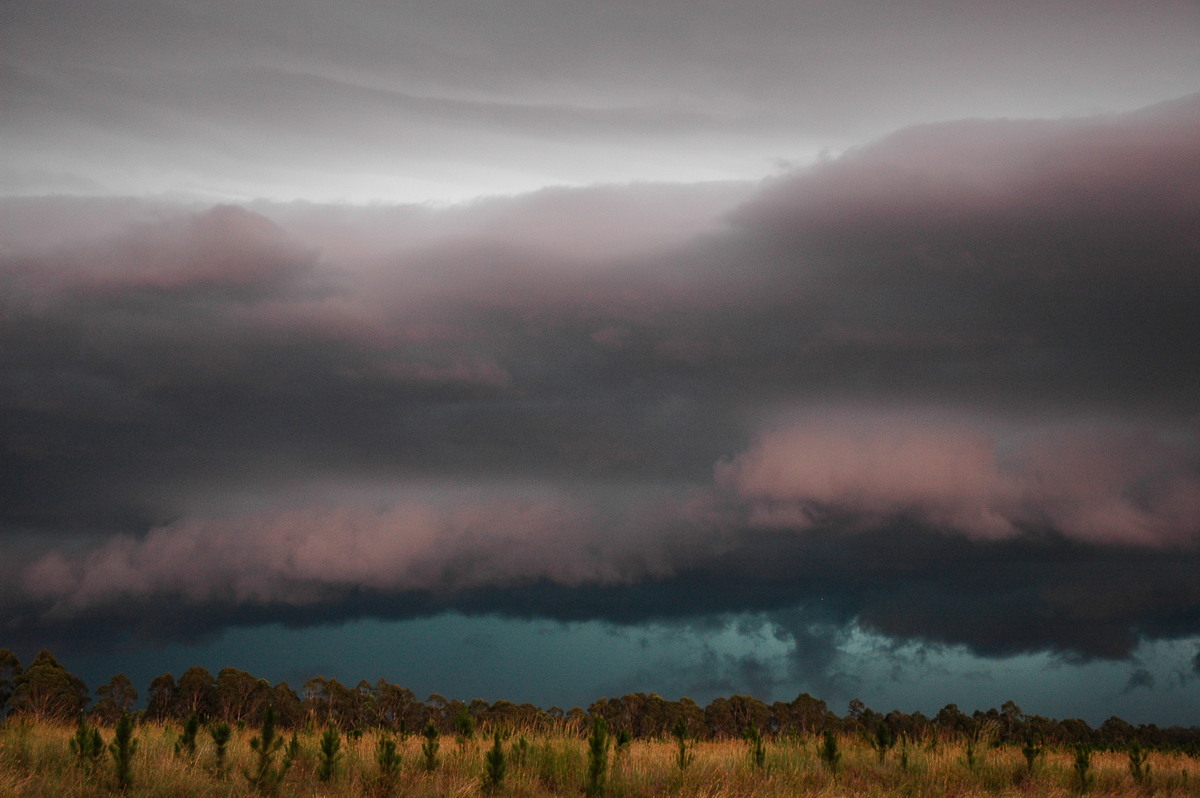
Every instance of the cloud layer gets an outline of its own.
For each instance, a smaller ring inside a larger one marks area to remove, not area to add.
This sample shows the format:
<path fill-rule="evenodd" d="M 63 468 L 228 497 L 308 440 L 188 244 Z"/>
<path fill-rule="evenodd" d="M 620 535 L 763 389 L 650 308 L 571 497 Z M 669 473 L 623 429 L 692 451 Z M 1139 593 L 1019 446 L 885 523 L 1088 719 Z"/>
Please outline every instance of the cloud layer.
<path fill-rule="evenodd" d="M 965 644 L 983 653 L 1041 650 L 1124 657 L 1141 638 L 1200 633 L 1200 597 L 1193 577 L 1200 539 L 1199 341 L 1200 103 L 1195 96 L 1130 115 L 1066 121 L 972 121 L 915 128 L 766 184 L 561 190 L 458 209 L 261 205 L 202 208 L 72 201 L 6 201 L 24 225 L 0 263 L 0 531 L 11 556 L 0 593 L 12 638 L 30 641 L 104 623 L 167 637 L 272 618 L 301 623 L 366 615 L 406 617 L 445 608 L 625 622 L 746 610 L 817 613 L 829 623 L 857 622 L 896 638 Z"/>

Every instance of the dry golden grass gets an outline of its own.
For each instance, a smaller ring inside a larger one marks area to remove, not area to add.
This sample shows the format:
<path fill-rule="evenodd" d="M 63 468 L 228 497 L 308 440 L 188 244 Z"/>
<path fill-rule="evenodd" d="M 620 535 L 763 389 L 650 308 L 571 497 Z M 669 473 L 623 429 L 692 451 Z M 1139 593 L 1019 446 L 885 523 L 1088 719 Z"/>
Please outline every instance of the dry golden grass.
<path fill-rule="evenodd" d="M 695 742 L 692 761 L 684 771 L 679 770 L 675 741 L 635 741 L 619 754 L 611 753 L 606 795 L 621 798 L 641 796 L 706 796 L 712 798 L 775 796 L 1027 796 L 1080 796 L 1070 751 L 1048 751 L 1029 776 L 1021 753 L 1013 747 L 981 749 L 974 769 L 968 769 L 962 745 L 909 746 L 907 769 L 894 750 L 883 764 L 865 741 L 848 737 L 841 740 L 842 760 L 836 775 L 821 764 L 815 738 L 768 742 L 765 768 L 755 768 L 742 741 Z M 0 798 L 65 798 L 110 795 L 116 792 L 110 757 L 103 758 L 94 770 L 77 764 L 68 747 L 73 728 L 11 720 L 0 728 Z M 236 730 L 228 748 L 228 769 L 224 776 L 214 770 L 215 747 L 202 730 L 194 760 L 173 754 L 179 729 L 150 724 L 137 727 L 139 747 L 134 763 L 134 784 L 125 795 L 191 798 L 242 798 L 256 795 L 242 772 L 251 766 L 253 728 Z M 402 767 L 391 794 L 398 796 L 472 796 L 481 794 L 483 761 L 491 739 L 484 734 L 461 745 L 450 737 L 442 737 L 437 770 L 423 770 L 419 736 L 401 741 Z M 564 733 L 531 737 L 524 762 L 511 761 L 500 795 L 519 797 L 582 795 L 587 771 L 586 740 Z M 376 733 L 367 733 L 357 740 L 344 740 L 339 772 L 331 782 L 317 780 L 318 731 L 299 734 L 301 754 L 287 776 L 279 795 L 306 798 L 338 798 L 383 796 L 375 760 Z M 1200 796 L 1200 762 L 1180 755 L 1153 753 L 1150 784 L 1138 786 L 1132 781 L 1124 753 L 1095 753 L 1088 796 Z M 112 729 L 104 729 L 105 741 L 112 740 Z"/>

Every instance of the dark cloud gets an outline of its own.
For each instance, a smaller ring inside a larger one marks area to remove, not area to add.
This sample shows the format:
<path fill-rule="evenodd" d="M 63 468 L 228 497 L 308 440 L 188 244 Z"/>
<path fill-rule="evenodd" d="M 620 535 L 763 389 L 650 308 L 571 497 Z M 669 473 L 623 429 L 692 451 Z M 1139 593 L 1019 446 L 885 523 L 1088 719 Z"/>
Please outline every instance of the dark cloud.
<path fill-rule="evenodd" d="M 1131 673 L 1124 689 L 1123 693 L 1130 693 L 1138 689 L 1152 690 L 1156 684 L 1156 680 L 1153 674 L 1145 668 L 1138 668 Z"/>
<path fill-rule="evenodd" d="M 1072 658 L 1127 657 L 1141 640 L 1199 633 L 1200 449 L 1196 419 L 1200 228 L 1196 97 L 1122 117 L 1052 122 L 970 122 L 917 128 L 768 184 L 723 224 L 712 217 L 745 187 L 705 187 L 691 203 L 700 220 L 680 216 L 681 189 L 627 188 L 639 212 L 616 212 L 623 191 L 557 192 L 454 210 L 257 206 L 89 212 L 85 226 L 100 237 L 49 247 L 79 205 L 15 206 L 38 226 L 0 262 L 0 531 L 11 554 L 2 591 L 8 639 L 82 646 L 128 638 L 177 639 L 270 620 L 303 625 L 364 617 L 409 618 L 445 611 L 629 623 L 760 611 L 796 644 L 796 674 L 842 693 L 833 664 L 839 634 L 852 623 L 894 639 L 961 645 L 986 656 L 1049 650 Z M 768 685 L 761 661 L 714 661 L 711 679 Z"/>

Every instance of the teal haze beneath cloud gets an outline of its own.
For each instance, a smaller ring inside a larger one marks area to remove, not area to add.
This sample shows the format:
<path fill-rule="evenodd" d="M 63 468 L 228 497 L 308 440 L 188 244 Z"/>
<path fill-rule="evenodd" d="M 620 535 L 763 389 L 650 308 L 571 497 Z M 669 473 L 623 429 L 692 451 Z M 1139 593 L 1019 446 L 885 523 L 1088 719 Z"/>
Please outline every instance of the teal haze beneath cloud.
<path fill-rule="evenodd" d="M 785 701 L 806 690 L 840 708 L 857 696 L 879 711 L 1018 705 L 1049 716 L 1194 724 L 1200 640 L 1200 361 L 1200 236 L 1200 11 L 1190 3 L 1017 3 L 994 8 L 945 3 L 590 3 L 576 9 L 508 0 L 482 5 L 5 3 L 0 15 L 0 643 L 26 658 L 47 647 L 95 687 L 124 670 L 142 690 L 160 672 L 231 665 L 275 681 L 390 679 L 425 694 L 570 706 L 637 690 L 704 700 L 736 692 Z"/>

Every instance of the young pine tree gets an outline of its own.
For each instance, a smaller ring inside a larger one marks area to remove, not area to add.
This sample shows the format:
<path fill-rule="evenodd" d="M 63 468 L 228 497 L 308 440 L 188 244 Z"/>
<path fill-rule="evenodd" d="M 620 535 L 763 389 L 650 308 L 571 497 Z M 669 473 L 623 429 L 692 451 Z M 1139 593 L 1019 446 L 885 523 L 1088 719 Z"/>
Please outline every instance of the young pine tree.
<path fill-rule="evenodd" d="M 224 778 L 226 774 L 226 754 L 227 746 L 231 738 L 231 726 L 225 722 L 221 722 L 209 727 L 209 734 L 215 746 L 215 760 L 214 769 L 219 778 Z"/>
<path fill-rule="evenodd" d="M 128 713 L 123 711 L 116 725 L 114 740 L 109 746 L 109 751 L 112 757 L 114 765 L 114 773 L 119 791 L 125 791 L 133 782 L 132 768 L 132 761 L 138 746 L 138 741 L 133 738 L 133 722 Z"/>
<path fill-rule="evenodd" d="M 465 743 L 473 738 L 475 730 L 475 721 L 473 717 L 467 709 L 463 706 L 454 717 L 454 724 L 456 739 L 460 746 L 465 745 Z"/>
<path fill-rule="evenodd" d="M 876 751 L 881 764 L 885 761 L 888 751 L 896 744 L 896 740 L 889 726 L 885 723 L 881 721 L 877 726 L 875 735 L 871 742 Z"/>
<path fill-rule="evenodd" d="M 320 742 L 319 751 L 318 776 L 320 781 L 329 781 L 336 775 L 338 763 L 342 757 L 340 736 L 335 726 L 329 724 L 323 734 Z"/>
<path fill-rule="evenodd" d="M 273 795 L 277 793 L 292 762 L 291 758 L 287 756 L 276 766 L 274 760 L 284 746 L 284 742 L 275 729 L 275 711 L 269 706 L 264 715 L 263 723 L 260 735 L 252 738 L 251 747 L 257 756 L 254 768 L 242 772 L 252 788 L 262 795 Z"/>
<path fill-rule="evenodd" d="M 1150 765 L 1148 761 L 1148 751 L 1142 748 L 1139 742 L 1135 740 L 1128 750 L 1128 765 L 1130 773 L 1136 784 L 1141 785 L 1145 783 L 1149 778 L 1150 772 Z"/>
<path fill-rule="evenodd" d="M 1073 766 L 1077 779 L 1077 785 L 1080 792 L 1081 793 L 1086 791 L 1091 781 L 1089 774 L 1092 750 L 1087 744 L 1081 743 L 1074 745 L 1074 762 Z"/>
<path fill-rule="evenodd" d="M 189 758 L 194 758 L 196 751 L 196 738 L 199 728 L 199 719 L 194 712 L 185 722 L 181 736 L 175 743 L 174 748 L 174 752 L 176 756 L 186 755 Z"/>
<path fill-rule="evenodd" d="M 437 727 L 432 721 L 428 721 L 422 733 L 426 741 L 422 745 L 422 752 L 424 760 L 424 768 L 428 771 L 435 770 L 438 766 L 439 733 Z"/>
<path fill-rule="evenodd" d="M 71 751 L 75 754 L 78 764 L 93 769 L 98 759 L 103 755 L 105 748 L 99 730 L 88 725 L 85 716 L 80 714 L 76 732 L 69 743 Z"/>
<path fill-rule="evenodd" d="M 839 765 L 841 757 L 837 737 L 832 730 L 826 729 L 823 736 L 823 740 L 818 750 L 819 757 L 831 773 L 836 775 Z"/>
<path fill-rule="evenodd" d="M 1037 759 L 1044 752 L 1044 746 L 1041 740 L 1031 731 L 1027 731 L 1025 737 L 1025 742 L 1021 751 L 1026 760 L 1027 766 L 1027 774 L 1032 776 Z"/>
<path fill-rule="evenodd" d="M 687 723 L 684 718 L 679 718 L 672 731 L 677 743 L 677 766 L 681 772 L 687 768 L 692 760 L 692 755 L 689 743 L 689 732 Z"/>
<path fill-rule="evenodd" d="M 604 794 L 607 778 L 609 739 L 608 722 L 602 717 L 596 714 L 593 718 L 591 732 L 588 739 L 589 745 L 588 765 L 586 791 L 588 796 L 598 796 Z"/>
<path fill-rule="evenodd" d="M 484 791 L 490 794 L 500 790 L 507 770 L 507 762 L 502 740 L 501 734 L 497 729 L 493 736 L 493 747 L 485 753 L 484 762 L 483 785 Z"/>
<path fill-rule="evenodd" d="M 385 796 L 390 796 L 394 789 L 396 781 L 400 771 L 401 763 L 401 756 L 397 749 L 397 745 L 394 739 L 381 736 L 377 742 L 376 747 L 375 757 L 379 772 L 378 778 L 379 792 Z"/>
<path fill-rule="evenodd" d="M 744 737 L 749 745 L 749 753 L 752 763 L 759 769 L 765 769 L 765 750 L 763 738 L 757 726 L 753 724 L 748 727 L 744 733 Z"/>

